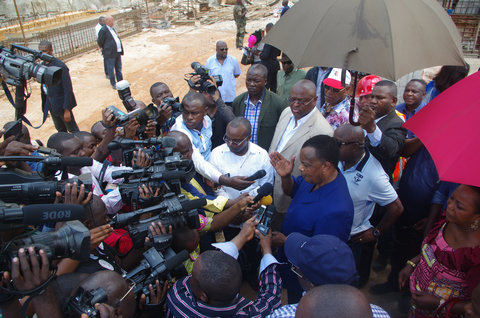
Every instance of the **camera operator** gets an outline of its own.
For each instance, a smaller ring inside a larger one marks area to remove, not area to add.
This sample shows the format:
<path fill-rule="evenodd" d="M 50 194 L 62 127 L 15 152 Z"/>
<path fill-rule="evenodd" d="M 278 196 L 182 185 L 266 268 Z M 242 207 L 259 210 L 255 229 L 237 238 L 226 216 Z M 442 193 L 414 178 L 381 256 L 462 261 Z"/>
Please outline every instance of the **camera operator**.
<path fill-rule="evenodd" d="M 263 235 L 254 229 L 257 223 L 252 217 L 244 225 L 241 232 L 230 242 L 214 244 L 223 251 L 207 251 L 201 254 L 195 263 L 191 275 L 176 282 L 169 291 L 166 304 L 167 308 L 166 317 L 211 317 L 220 315 L 224 316 L 241 317 L 264 316 L 270 313 L 281 304 L 281 280 L 277 270 L 278 263 L 271 253 L 271 237 Z M 238 295 L 242 281 L 240 266 L 234 258 L 238 257 L 238 252 L 246 242 L 253 238 L 254 233 L 259 237 L 263 256 L 260 268 L 260 279 L 258 297 L 252 302 Z"/>
<path fill-rule="evenodd" d="M 49 111 L 55 127 L 59 132 L 75 132 L 79 130 L 73 114 L 72 109 L 77 105 L 73 91 L 71 80 L 68 67 L 63 62 L 56 58 L 54 58 L 52 62 L 45 62 L 43 63 L 49 66 L 59 66 L 62 70 L 62 76 L 61 81 L 59 84 L 52 86 L 42 85 L 41 96 L 42 94 L 42 109 L 48 105 Z M 43 40 L 39 44 L 39 50 L 46 54 L 53 55 L 53 47 L 51 42 Z"/>
<path fill-rule="evenodd" d="M 223 138 L 225 134 L 227 125 L 229 122 L 235 118 L 235 116 L 231 107 L 232 106 L 227 106 L 221 97 L 220 92 L 213 77 L 210 77 L 209 83 L 211 83 L 216 89 L 212 95 L 204 90 L 197 86 L 196 89 L 191 88 L 191 89 L 199 92 L 205 97 L 207 108 L 207 113 L 210 118 L 212 122 L 212 134 L 211 138 L 212 144 L 212 149 L 224 143 Z M 195 75 L 190 78 L 191 82 L 195 84 L 202 78 L 200 75 Z"/>
<path fill-rule="evenodd" d="M 15 288 L 19 291 L 26 292 L 38 288 L 45 283 L 51 278 L 51 272 L 48 258 L 44 250 L 40 249 L 37 254 L 34 248 L 30 246 L 27 250 L 21 247 L 18 251 L 18 256 L 13 258 L 11 264 L 11 278 Z M 23 306 L 28 306 L 31 300 L 33 310 L 39 318 L 45 317 L 52 318 L 62 318 L 63 316 L 50 284 L 48 284 L 30 296 Z M 9 301 L 0 305 L 2 312 L 4 318 L 22 317 L 20 313 L 26 310 L 26 307 L 23 307 L 14 295 Z M 10 281 L 10 273 L 4 272 L 2 283 L 3 287 L 6 287 L 6 282 Z"/>
<path fill-rule="evenodd" d="M 248 177 L 239 177 L 241 176 L 230 177 L 221 174 L 213 165 L 208 162 L 208 158 L 211 151 L 211 138 L 212 133 L 211 126 L 211 121 L 207 114 L 206 103 L 205 98 L 201 93 L 189 92 L 182 101 L 183 111 L 182 116 L 177 117 L 176 121 L 172 129 L 180 131 L 186 134 L 193 144 L 193 149 L 192 158 L 196 171 L 214 182 L 237 189 L 243 189 L 253 184 L 253 181 L 244 180 Z"/>
<path fill-rule="evenodd" d="M 173 98 L 174 97 L 169 87 L 165 83 L 161 82 L 155 82 L 150 88 L 150 94 L 152 98 L 152 103 L 157 106 L 159 113 L 157 120 L 158 129 L 157 134 L 159 136 L 163 136 L 167 134 L 171 129 L 175 122 L 175 118 L 182 114 L 179 112 L 173 112 L 172 107 L 164 102 L 164 99 L 168 97 Z"/>

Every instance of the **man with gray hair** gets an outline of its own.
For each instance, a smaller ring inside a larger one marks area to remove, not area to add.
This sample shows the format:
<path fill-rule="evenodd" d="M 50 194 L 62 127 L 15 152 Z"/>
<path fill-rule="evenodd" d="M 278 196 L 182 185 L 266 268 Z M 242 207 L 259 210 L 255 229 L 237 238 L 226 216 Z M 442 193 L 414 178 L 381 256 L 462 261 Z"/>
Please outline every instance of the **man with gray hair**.
<path fill-rule="evenodd" d="M 105 16 L 105 24 L 100 30 L 98 34 L 97 42 L 102 51 L 103 56 L 111 86 L 115 89 L 116 82 L 123 80 L 122 69 L 121 55 L 124 55 L 123 47 L 120 39 L 115 29 L 113 28 L 114 24 L 114 18 L 111 16 Z"/>

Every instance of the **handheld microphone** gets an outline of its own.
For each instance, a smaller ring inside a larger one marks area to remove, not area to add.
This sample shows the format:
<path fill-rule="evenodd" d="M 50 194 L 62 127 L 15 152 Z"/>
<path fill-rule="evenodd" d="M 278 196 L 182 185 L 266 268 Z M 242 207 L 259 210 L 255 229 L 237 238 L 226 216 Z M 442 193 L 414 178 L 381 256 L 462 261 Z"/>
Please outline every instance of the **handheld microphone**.
<path fill-rule="evenodd" d="M 253 204 L 249 204 L 248 206 L 250 206 L 257 203 L 261 199 L 266 196 L 267 196 L 273 192 L 273 185 L 270 183 L 265 183 L 265 184 L 258 188 L 257 193 L 253 200 Z"/>
<path fill-rule="evenodd" d="M 85 214 L 84 206 L 77 204 L 34 204 L 21 207 L 5 208 L 0 208 L 0 223 L 18 223 L 28 225 L 38 225 L 50 222 L 60 222 L 72 220 L 78 220 L 84 218 Z"/>
<path fill-rule="evenodd" d="M 262 178 L 266 175 L 266 171 L 262 169 L 263 170 L 260 170 L 256 172 L 252 175 L 247 178 L 246 177 L 246 181 L 252 181 Z"/>

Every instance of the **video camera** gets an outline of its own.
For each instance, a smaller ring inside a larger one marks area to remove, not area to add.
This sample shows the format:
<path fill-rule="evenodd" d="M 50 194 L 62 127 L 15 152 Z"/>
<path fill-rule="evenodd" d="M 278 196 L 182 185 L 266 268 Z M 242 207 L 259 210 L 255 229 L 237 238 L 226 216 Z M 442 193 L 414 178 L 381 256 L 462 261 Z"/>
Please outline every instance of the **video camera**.
<path fill-rule="evenodd" d="M 87 260 L 90 252 L 90 231 L 78 220 L 66 222 L 57 232 L 42 232 L 8 242 L 2 250 L 0 257 L 0 270 L 5 271 L 10 271 L 11 259 L 17 256 L 17 250 L 24 247 L 25 251 L 28 247 L 33 246 L 38 254 L 39 249 L 44 250 L 49 260 L 65 258 L 71 258 L 77 260 Z"/>
<path fill-rule="evenodd" d="M 80 287 L 79 287 L 76 292 L 74 296 L 72 296 L 68 302 L 66 311 L 75 314 L 79 316 L 85 314 L 90 318 L 101 317 L 97 309 L 95 309 L 95 303 L 105 303 L 109 300 L 106 291 L 102 288 L 98 288 L 91 290 L 87 291 Z"/>
<path fill-rule="evenodd" d="M 161 285 L 167 280 L 173 279 L 171 273 L 189 257 L 188 251 L 183 250 L 177 254 L 173 250 L 169 248 L 162 252 L 153 247 L 152 247 L 143 254 L 145 258 L 141 261 L 140 265 L 125 275 L 125 279 L 134 282 L 133 292 L 137 298 L 142 294 L 144 294 L 148 297 L 150 293 L 148 286 L 151 284 L 155 286 L 155 281 L 158 279 Z"/>
<path fill-rule="evenodd" d="M 4 75 L 7 78 L 6 83 L 15 86 L 22 84 L 22 82 L 34 77 L 37 82 L 51 86 L 58 84 L 61 80 L 62 74 L 62 68 L 55 66 L 49 66 L 38 64 L 34 61 L 38 59 L 48 62 L 53 61 L 53 57 L 40 51 L 27 48 L 13 43 L 10 50 L 0 45 L 0 73 Z M 15 53 L 15 49 L 17 49 L 32 54 L 26 56 L 20 55 Z"/>
<path fill-rule="evenodd" d="M 201 79 L 194 84 L 190 79 L 186 80 L 189 86 L 194 89 L 200 92 L 206 92 L 211 95 L 213 95 L 219 86 L 223 85 L 223 79 L 221 75 L 212 75 L 216 82 L 216 86 L 209 82 L 210 78 L 209 72 L 208 68 L 207 68 L 198 62 L 194 62 L 190 65 L 194 70 L 196 72 L 191 75 L 200 75 Z"/>
<path fill-rule="evenodd" d="M 172 192 L 163 195 L 162 202 L 153 206 L 131 212 L 118 214 L 115 216 L 110 224 L 115 229 L 127 226 L 128 231 L 135 247 L 143 247 L 145 238 L 149 233 L 149 228 L 152 222 L 158 223 L 159 220 L 167 229 L 171 225 L 173 229 L 187 226 L 192 229 L 196 229 L 200 227 L 200 223 L 197 210 L 206 204 L 206 199 L 189 200 L 183 195 L 176 195 Z M 153 214 L 152 218 L 140 219 L 140 217 L 147 214 Z"/>

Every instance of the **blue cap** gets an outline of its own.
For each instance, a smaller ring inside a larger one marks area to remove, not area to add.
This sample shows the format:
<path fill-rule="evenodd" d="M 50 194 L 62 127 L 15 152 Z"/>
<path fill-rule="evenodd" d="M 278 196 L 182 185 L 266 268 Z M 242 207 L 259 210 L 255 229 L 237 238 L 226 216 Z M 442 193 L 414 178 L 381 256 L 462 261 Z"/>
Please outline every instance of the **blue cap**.
<path fill-rule="evenodd" d="M 317 235 L 313 237 L 308 237 L 299 233 L 291 233 L 287 238 L 284 246 L 284 250 L 287 258 L 294 266 L 298 267 L 308 280 L 316 286 L 327 284 L 350 284 L 357 278 L 356 271 L 356 267 L 353 254 L 348 245 L 335 236 L 329 235 Z"/>

